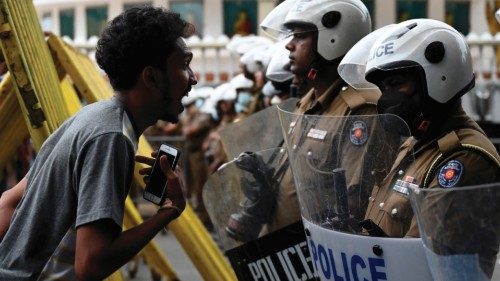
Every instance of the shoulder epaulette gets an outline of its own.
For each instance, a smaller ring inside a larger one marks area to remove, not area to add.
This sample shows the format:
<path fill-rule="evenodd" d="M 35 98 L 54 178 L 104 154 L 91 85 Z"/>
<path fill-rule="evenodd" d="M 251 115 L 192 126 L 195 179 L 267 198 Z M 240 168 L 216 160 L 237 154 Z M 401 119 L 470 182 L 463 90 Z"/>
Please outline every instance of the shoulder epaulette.
<path fill-rule="evenodd" d="M 439 146 L 440 153 L 433 161 L 430 168 L 425 175 L 423 183 L 421 188 L 427 188 L 435 171 L 441 163 L 441 161 L 449 155 L 458 151 L 465 150 L 471 151 L 481 155 L 496 165 L 500 171 L 500 161 L 489 152 L 485 149 L 481 147 L 474 144 L 470 144 L 461 142 L 458 136 L 454 130 L 444 136 L 437 140 L 438 148 Z"/>
<path fill-rule="evenodd" d="M 340 91 L 340 95 L 347 105 L 350 111 L 352 112 L 358 110 L 358 109 L 367 105 L 376 106 L 376 100 L 375 98 L 372 100 L 366 97 L 360 92 L 355 91 L 356 94 L 352 93 L 350 87 L 345 86 L 348 87 L 344 90 Z"/>

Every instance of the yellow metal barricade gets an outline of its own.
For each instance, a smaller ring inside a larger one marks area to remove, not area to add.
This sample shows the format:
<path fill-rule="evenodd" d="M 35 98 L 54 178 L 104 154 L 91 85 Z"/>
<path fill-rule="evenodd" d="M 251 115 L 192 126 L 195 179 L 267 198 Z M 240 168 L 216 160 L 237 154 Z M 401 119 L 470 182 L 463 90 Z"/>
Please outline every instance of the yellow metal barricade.
<path fill-rule="evenodd" d="M 53 63 L 49 63 L 52 59 L 44 40 L 32 2 L 28 1 L 2 0 L 0 16 L 0 41 L 5 60 L 13 79 L 14 88 L 31 135 L 35 148 L 39 149 L 43 142 L 68 116 L 62 97 L 58 78 Z"/>
<path fill-rule="evenodd" d="M 11 82 L 10 75 L 7 75 L 0 85 L 0 92 L 2 96 L 2 101 L 0 101 L 0 168 L 2 171 L 6 164 L 10 162 L 16 152 L 17 148 L 24 138 L 28 136 L 28 130 L 24 118 Z"/>

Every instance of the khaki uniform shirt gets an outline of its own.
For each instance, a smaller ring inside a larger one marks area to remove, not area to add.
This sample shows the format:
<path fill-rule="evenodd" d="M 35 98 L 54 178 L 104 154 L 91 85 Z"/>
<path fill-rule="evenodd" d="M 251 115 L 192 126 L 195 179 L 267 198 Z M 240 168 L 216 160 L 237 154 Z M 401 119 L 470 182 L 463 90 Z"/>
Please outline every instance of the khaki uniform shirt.
<path fill-rule="evenodd" d="M 381 93 L 377 90 L 369 90 L 359 91 L 344 85 L 341 80 L 336 80 L 316 101 L 314 90 L 309 91 L 298 103 L 295 113 L 313 115 L 346 116 L 353 114 L 362 115 L 376 114 L 376 103 Z M 266 225 L 262 233 L 263 234 L 277 230 L 301 219 L 301 215 L 293 178 L 291 170 L 289 166 L 286 155 L 282 160 L 283 165 L 287 165 L 279 186 L 279 191 L 276 210 L 272 221 Z M 318 124 L 316 128 L 327 132 L 332 135 L 339 130 L 338 123 L 334 124 L 328 124 L 322 127 Z M 306 148 L 314 149 L 315 143 L 324 141 L 322 140 L 308 137 L 304 140 L 303 147 Z M 351 159 L 351 163 L 355 165 L 359 164 L 358 156 L 353 153 Z M 323 153 L 324 157 L 328 153 Z"/>
<path fill-rule="evenodd" d="M 445 121 L 442 130 L 443 134 L 419 146 L 414 138 L 409 138 L 402 146 L 395 162 L 390 172 L 380 185 L 373 188 L 366 216 L 365 218 L 370 219 L 381 228 L 389 237 L 419 237 L 419 233 L 410 203 L 407 190 L 398 187 L 397 180 L 407 181 L 416 185 L 421 188 L 452 188 L 460 186 L 469 186 L 500 181 L 500 158 L 495 148 L 478 125 L 465 114 L 461 108 L 455 114 Z M 473 147 L 468 150 L 464 147 Z M 448 170 L 451 174 L 445 174 Z"/>

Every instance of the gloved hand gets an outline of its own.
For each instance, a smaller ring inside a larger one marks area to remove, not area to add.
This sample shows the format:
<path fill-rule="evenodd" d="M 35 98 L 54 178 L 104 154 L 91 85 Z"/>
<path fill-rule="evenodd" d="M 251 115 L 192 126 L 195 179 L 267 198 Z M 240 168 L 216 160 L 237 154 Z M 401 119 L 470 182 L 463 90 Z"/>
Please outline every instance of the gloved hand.
<path fill-rule="evenodd" d="M 250 241 L 257 238 L 263 224 L 268 223 L 271 219 L 276 207 L 278 188 L 278 183 L 273 178 L 274 172 L 274 168 L 268 166 L 263 160 L 261 156 L 251 152 L 244 152 L 237 157 L 235 163 L 238 168 L 251 174 L 254 180 L 246 178 L 242 179 L 242 189 L 246 199 L 240 203 L 241 209 L 238 213 L 235 213 L 230 216 L 226 230 L 229 236 L 237 240 L 244 242 Z"/>

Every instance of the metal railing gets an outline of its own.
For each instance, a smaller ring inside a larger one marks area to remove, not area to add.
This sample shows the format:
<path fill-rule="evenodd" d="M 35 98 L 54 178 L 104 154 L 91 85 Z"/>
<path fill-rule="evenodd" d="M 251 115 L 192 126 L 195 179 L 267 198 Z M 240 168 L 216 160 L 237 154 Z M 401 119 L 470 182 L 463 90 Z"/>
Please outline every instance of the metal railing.
<path fill-rule="evenodd" d="M 476 87 L 464 96 L 463 103 L 465 109 L 475 120 L 490 122 L 500 124 L 500 86 L 499 59 L 500 33 L 494 36 L 488 33 L 484 33 L 480 35 L 472 33 L 467 36 L 467 41 L 470 47 L 473 64 L 473 68 L 476 75 Z"/>
<path fill-rule="evenodd" d="M 466 37 L 470 48 L 473 62 L 473 66 L 476 76 L 476 87 L 470 92 L 464 96 L 463 100 L 464 108 L 475 119 L 479 121 L 486 121 L 500 124 L 500 76 L 498 72 L 498 61 L 497 54 L 500 44 L 500 33 L 495 36 L 488 33 L 479 35 L 471 33 Z M 186 42 L 194 54 L 192 63 L 192 67 L 197 74 L 199 86 L 214 86 L 229 80 L 239 72 L 239 56 L 228 51 L 225 47 L 229 40 L 224 34 L 216 38 L 207 36 L 202 39 L 196 36 L 187 39 Z M 75 42 L 76 46 L 88 54 L 93 59 L 95 52 L 95 44 L 98 38 L 90 38 L 88 42 Z"/>
<path fill-rule="evenodd" d="M 239 56 L 228 51 L 225 47 L 229 40 L 228 36 L 222 35 L 217 38 L 207 36 L 202 39 L 196 36 L 192 36 L 186 40 L 186 43 L 193 53 L 193 58 L 191 65 L 198 79 L 198 85 L 203 86 L 214 86 L 229 80 L 240 72 L 239 63 Z M 73 42 L 68 36 L 62 39 L 78 48 L 83 52 L 89 55 L 89 57 L 95 61 L 95 49 L 97 37 L 93 36 L 86 42 Z"/>

